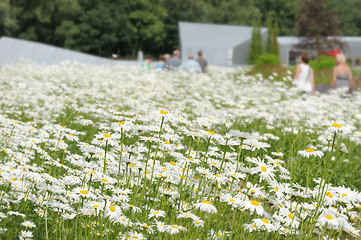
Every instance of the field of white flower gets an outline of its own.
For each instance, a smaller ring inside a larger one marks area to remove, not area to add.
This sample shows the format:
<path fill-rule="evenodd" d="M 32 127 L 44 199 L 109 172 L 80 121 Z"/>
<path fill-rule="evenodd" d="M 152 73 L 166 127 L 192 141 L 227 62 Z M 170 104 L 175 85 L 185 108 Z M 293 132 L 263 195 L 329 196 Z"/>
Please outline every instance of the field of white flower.
<path fill-rule="evenodd" d="M 318 238 L 353 239 L 360 237 L 361 189 L 361 95 L 358 91 L 351 97 L 342 97 L 340 93 L 304 97 L 282 82 L 273 82 L 225 69 L 215 67 L 210 75 L 189 75 L 185 73 L 149 72 L 137 68 L 113 67 L 99 67 L 70 64 L 51 66 L 21 64 L 2 66 L 0 74 L 0 239 L 270 239 L 314 239 Z"/>

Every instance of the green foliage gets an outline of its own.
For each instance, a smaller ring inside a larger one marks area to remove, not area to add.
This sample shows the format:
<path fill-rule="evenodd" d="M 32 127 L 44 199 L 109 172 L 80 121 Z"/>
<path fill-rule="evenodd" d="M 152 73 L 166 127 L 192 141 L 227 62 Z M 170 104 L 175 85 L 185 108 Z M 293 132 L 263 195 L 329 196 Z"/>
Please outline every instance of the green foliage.
<path fill-rule="evenodd" d="M 278 56 L 273 54 L 267 53 L 261 55 L 255 60 L 254 64 L 255 66 L 259 66 L 268 64 L 275 65 L 280 65 L 281 63 L 281 62 Z"/>
<path fill-rule="evenodd" d="M 262 53 L 263 52 L 262 45 L 262 37 L 260 31 L 260 22 L 258 21 L 256 22 L 254 22 L 253 26 L 252 35 L 251 44 L 249 52 L 248 62 L 251 64 L 254 64 L 255 62 Z"/>
<path fill-rule="evenodd" d="M 18 24 L 15 18 L 15 10 L 10 4 L 10 0 L 0 0 L 0 36 L 3 35 L 12 36 L 18 27 Z"/>
<path fill-rule="evenodd" d="M 295 23 L 300 14 L 299 7 L 303 1 L 299 0 L 290 1 L 284 0 L 242 0 L 242 4 L 237 0 L 132 0 L 106 0 L 102 1 L 82 0 L 0 0 L 0 35 L 10 36 L 37 41 L 98 55 L 107 56 L 116 53 L 121 56 L 134 56 L 139 48 L 149 54 L 156 55 L 172 51 L 179 46 L 178 21 L 244 25 L 252 25 L 255 21 L 259 21 L 271 29 L 268 36 L 266 52 L 278 55 L 278 45 L 276 39 L 277 35 L 284 36 L 295 35 Z M 346 0 L 342 1 L 328 0 L 326 8 L 338 9 L 339 16 L 336 22 L 340 24 L 340 29 L 345 35 L 356 36 L 361 33 L 361 16 L 358 11 L 361 7 L 361 2 L 357 0 Z M 308 27 L 310 22 L 306 21 Z"/>
<path fill-rule="evenodd" d="M 316 71 L 319 71 L 329 69 L 327 70 L 333 69 L 336 65 L 336 61 L 333 57 L 325 55 L 323 56 L 321 56 L 317 57 L 316 61 L 310 61 L 309 65 Z"/>
<path fill-rule="evenodd" d="M 272 54 L 279 56 L 279 46 L 277 41 L 277 37 L 279 32 L 279 30 L 277 22 L 274 22 L 273 19 L 274 12 L 270 12 L 268 15 L 266 22 L 267 24 L 268 32 L 266 44 L 266 52 Z"/>

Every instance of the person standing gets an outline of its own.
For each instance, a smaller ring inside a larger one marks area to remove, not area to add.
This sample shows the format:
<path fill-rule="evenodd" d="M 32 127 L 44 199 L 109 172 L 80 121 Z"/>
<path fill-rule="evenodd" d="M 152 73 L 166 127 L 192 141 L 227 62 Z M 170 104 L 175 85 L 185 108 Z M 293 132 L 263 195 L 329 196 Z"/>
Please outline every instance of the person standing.
<path fill-rule="evenodd" d="M 302 92 L 309 94 L 315 95 L 314 73 L 311 67 L 308 65 L 309 59 L 308 55 L 303 53 L 299 58 L 299 60 L 300 64 L 296 66 L 296 71 L 295 73 L 294 80 L 296 83 L 296 87 Z"/>
<path fill-rule="evenodd" d="M 345 64 L 346 60 L 346 58 L 343 54 L 339 54 L 336 56 L 336 60 L 337 64 L 334 68 L 333 72 L 333 76 L 331 84 L 331 89 L 336 89 L 340 88 L 347 87 L 349 88 L 348 92 L 350 93 L 348 94 L 352 94 L 352 73 L 348 65 Z"/>
<path fill-rule="evenodd" d="M 180 55 L 180 51 L 178 50 L 174 50 L 173 55 L 170 59 L 165 62 L 164 69 L 169 70 L 174 70 L 178 68 L 181 64 Z"/>
<path fill-rule="evenodd" d="M 194 60 L 194 58 L 192 54 L 191 53 L 188 57 L 188 61 L 185 62 L 182 66 L 183 71 L 190 73 L 201 73 L 202 71 L 200 66 L 198 62 Z"/>
<path fill-rule="evenodd" d="M 203 73 L 208 73 L 208 64 L 207 60 L 203 58 L 203 52 L 204 51 L 200 50 L 198 52 L 198 58 L 196 60 L 199 64 L 201 68 Z"/>

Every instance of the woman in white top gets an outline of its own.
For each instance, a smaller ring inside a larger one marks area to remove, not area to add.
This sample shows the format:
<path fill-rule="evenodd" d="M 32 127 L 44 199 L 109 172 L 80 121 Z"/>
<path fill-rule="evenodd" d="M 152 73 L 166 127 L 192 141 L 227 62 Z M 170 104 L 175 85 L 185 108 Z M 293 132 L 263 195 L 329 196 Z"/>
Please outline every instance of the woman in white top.
<path fill-rule="evenodd" d="M 306 54 L 302 54 L 299 59 L 300 64 L 298 65 L 297 65 L 295 74 L 294 79 L 296 81 L 296 85 L 299 90 L 308 94 L 312 94 L 314 97 L 315 93 L 314 74 L 314 73 L 312 69 L 308 64 L 309 60 L 309 58 Z"/>

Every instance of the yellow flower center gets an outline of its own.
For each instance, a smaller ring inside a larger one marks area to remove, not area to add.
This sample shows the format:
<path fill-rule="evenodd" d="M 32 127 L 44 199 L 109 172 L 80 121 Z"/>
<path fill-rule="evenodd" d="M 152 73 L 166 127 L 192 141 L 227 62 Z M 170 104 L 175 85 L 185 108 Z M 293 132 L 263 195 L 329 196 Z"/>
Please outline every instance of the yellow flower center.
<path fill-rule="evenodd" d="M 291 213 L 287 215 L 290 217 L 288 218 L 293 219 L 294 217 L 295 216 L 291 214 Z"/>
<path fill-rule="evenodd" d="M 157 211 L 153 213 L 154 215 L 159 214 L 159 211 Z"/>
<path fill-rule="evenodd" d="M 200 221 L 195 221 L 196 224 L 200 224 Z"/>
<path fill-rule="evenodd" d="M 109 208 L 111 212 L 115 212 L 116 209 L 115 206 L 111 205 L 110 206 Z"/>
<path fill-rule="evenodd" d="M 330 215 L 326 215 L 326 219 L 331 220 L 334 218 Z"/>
<path fill-rule="evenodd" d="M 88 194 L 90 193 L 86 190 L 80 190 L 80 193 L 83 194 Z"/>
<path fill-rule="evenodd" d="M 314 152 L 314 149 L 306 149 L 306 152 Z"/>
<path fill-rule="evenodd" d="M 235 199 L 229 199 L 230 202 L 235 202 Z"/>
<path fill-rule="evenodd" d="M 253 228 L 254 228 L 258 227 L 255 225 L 250 226 Z"/>
<path fill-rule="evenodd" d="M 168 114 L 168 112 L 163 110 L 161 110 L 160 113 L 163 114 Z"/>
<path fill-rule="evenodd" d="M 326 195 L 331 198 L 333 198 L 333 194 L 329 192 L 326 192 Z"/>
<path fill-rule="evenodd" d="M 265 166 L 261 166 L 262 171 L 267 172 L 267 168 Z"/>
<path fill-rule="evenodd" d="M 212 135 L 215 135 L 215 132 L 209 131 L 206 132 L 210 134 Z"/>
<path fill-rule="evenodd" d="M 174 162 L 170 162 L 170 164 L 175 166 L 178 165 Z"/>
<path fill-rule="evenodd" d="M 342 194 L 344 197 L 348 197 L 348 195 L 344 193 Z"/>
<path fill-rule="evenodd" d="M 268 220 L 264 218 L 263 218 L 260 220 L 267 224 L 269 224 L 269 220 Z"/>
<path fill-rule="evenodd" d="M 251 203 L 252 204 L 256 206 L 259 206 L 259 202 L 255 200 L 252 200 Z"/>
<path fill-rule="evenodd" d="M 103 137 L 108 138 L 112 137 L 111 136 L 111 134 L 103 134 Z"/>
<path fill-rule="evenodd" d="M 124 122 L 118 122 L 118 125 L 124 125 L 126 123 Z"/>
<path fill-rule="evenodd" d="M 172 225 L 172 228 L 178 228 L 178 226 L 176 225 Z"/>
<path fill-rule="evenodd" d="M 106 179 L 100 179 L 104 182 L 108 182 L 110 180 Z"/>
<path fill-rule="evenodd" d="M 335 123 L 333 123 L 332 126 L 337 128 L 341 128 L 342 127 L 341 124 Z"/>
<path fill-rule="evenodd" d="M 98 205 L 93 205 L 94 208 L 98 208 L 100 206 Z"/>
<path fill-rule="evenodd" d="M 168 141 L 164 141 L 165 144 L 170 144 L 170 142 Z"/>
<path fill-rule="evenodd" d="M 211 202 L 209 201 L 202 201 L 202 203 L 211 204 Z"/>
<path fill-rule="evenodd" d="M 274 187 L 275 191 L 278 192 L 279 191 L 277 187 Z"/>
<path fill-rule="evenodd" d="M 221 177 L 221 175 L 217 174 L 216 173 L 215 177 Z"/>

